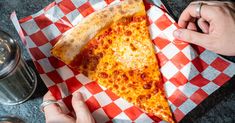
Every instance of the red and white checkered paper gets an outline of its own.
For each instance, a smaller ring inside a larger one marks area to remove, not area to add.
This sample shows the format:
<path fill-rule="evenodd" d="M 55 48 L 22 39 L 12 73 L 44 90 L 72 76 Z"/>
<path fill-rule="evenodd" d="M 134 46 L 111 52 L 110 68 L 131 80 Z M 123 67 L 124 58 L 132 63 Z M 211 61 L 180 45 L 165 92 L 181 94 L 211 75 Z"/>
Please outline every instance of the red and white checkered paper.
<path fill-rule="evenodd" d="M 51 57 L 50 50 L 64 32 L 70 29 L 77 24 L 84 18 L 95 11 L 116 3 L 121 1 L 118 0 L 57 0 L 37 13 L 22 19 L 18 21 L 14 12 L 11 16 L 11 18 L 23 42 L 28 50 L 35 65 L 43 81 L 55 97 L 62 104 L 66 106 L 66 112 L 70 114 L 72 110 L 71 101 L 71 93 L 78 90 L 84 94 L 86 102 L 93 116 L 98 123 L 109 122 L 164 122 L 158 118 L 149 116 L 136 107 L 111 92 L 105 88 L 100 86 L 95 82 L 89 79 L 85 76 L 72 70 L 66 65 L 52 56 Z M 165 84 L 164 84 L 169 103 L 176 120 L 179 121 L 188 113 L 193 109 L 209 95 L 219 88 L 235 74 L 235 64 L 229 62 L 222 58 L 216 54 L 197 46 L 193 46 L 175 39 L 172 34 L 174 30 L 178 28 L 174 20 L 163 11 L 157 7 L 145 2 L 146 9 L 149 20 L 149 29 L 152 41 L 156 50 L 156 55 L 159 60 L 161 71 Z M 159 6 L 163 6 L 159 0 L 157 2 Z"/>

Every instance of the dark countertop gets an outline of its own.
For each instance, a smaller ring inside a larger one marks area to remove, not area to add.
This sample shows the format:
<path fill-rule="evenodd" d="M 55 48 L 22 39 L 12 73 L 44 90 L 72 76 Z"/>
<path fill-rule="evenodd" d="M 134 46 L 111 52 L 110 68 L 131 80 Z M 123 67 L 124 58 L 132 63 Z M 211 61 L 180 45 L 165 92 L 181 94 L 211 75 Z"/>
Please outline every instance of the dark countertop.
<path fill-rule="evenodd" d="M 210 96 L 185 117 L 182 121 L 182 123 L 196 122 L 201 123 L 206 123 L 204 122 L 212 123 L 216 122 L 217 123 L 223 123 L 221 122 L 231 123 L 235 122 L 235 77 L 226 84 Z M 37 12 L 54 0 L 0 0 L 0 29 L 5 31 L 12 35 L 12 37 L 19 41 L 21 41 L 14 27 L 9 18 L 10 13 L 15 10 L 17 14 L 18 18 L 22 18 Z M 39 105 L 41 104 L 43 95 L 45 94 L 47 90 L 45 86 L 41 80 L 38 80 L 38 86 L 33 96 L 26 102 L 22 104 L 11 106 L 0 105 L 0 116 L 9 116 L 11 115 L 16 116 L 22 119 L 28 123 L 44 123 L 45 121 L 43 114 L 39 110 Z M 192 0 L 164 0 L 172 11 L 175 16 L 178 17 L 182 11 Z M 33 66 L 29 56 L 24 49 L 24 55 L 28 62 L 32 66 Z M 234 58 L 229 57 L 229 59 L 235 60 Z"/>

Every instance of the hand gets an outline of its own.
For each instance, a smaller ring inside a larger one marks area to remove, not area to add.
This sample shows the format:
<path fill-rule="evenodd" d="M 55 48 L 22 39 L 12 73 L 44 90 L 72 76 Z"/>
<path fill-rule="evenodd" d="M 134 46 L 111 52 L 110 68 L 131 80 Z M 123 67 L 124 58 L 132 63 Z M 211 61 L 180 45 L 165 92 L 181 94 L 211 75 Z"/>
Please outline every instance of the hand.
<path fill-rule="evenodd" d="M 77 118 L 75 119 L 72 117 L 68 115 L 64 114 L 60 107 L 59 107 L 55 104 L 51 104 L 45 107 L 44 106 L 44 110 L 46 121 L 46 123 L 95 123 L 95 122 L 85 103 L 83 98 L 80 92 L 74 92 L 72 99 L 72 105 L 73 107 Z M 55 100 L 55 99 L 50 92 L 47 92 L 44 97 L 43 99 L 44 101 L 49 100 Z"/>
<path fill-rule="evenodd" d="M 203 2 L 203 4 L 201 8 L 201 18 L 197 17 L 198 15 L 196 11 L 196 8 L 198 4 L 198 2 L 194 2 L 192 3 L 184 10 L 179 19 L 178 24 L 182 29 L 177 29 L 174 33 L 175 38 L 191 43 L 201 46 L 207 49 L 220 54 L 230 56 L 235 56 L 235 3 L 229 2 L 217 2 L 213 1 L 211 2 Z M 196 22 L 201 30 L 202 30 L 202 33 L 201 33 L 197 31 Z"/>

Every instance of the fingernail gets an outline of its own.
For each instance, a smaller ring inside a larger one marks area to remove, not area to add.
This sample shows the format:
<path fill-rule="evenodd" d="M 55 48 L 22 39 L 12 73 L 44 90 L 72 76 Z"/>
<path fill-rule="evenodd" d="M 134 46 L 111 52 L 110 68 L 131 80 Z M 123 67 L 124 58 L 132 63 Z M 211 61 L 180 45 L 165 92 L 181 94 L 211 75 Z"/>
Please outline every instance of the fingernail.
<path fill-rule="evenodd" d="M 174 37 L 178 38 L 182 37 L 181 36 L 182 31 L 178 30 L 175 30 L 173 33 Z"/>
<path fill-rule="evenodd" d="M 76 92 L 73 94 L 74 98 L 75 98 L 79 100 L 82 100 L 82 94 L 80 92 Z"/>

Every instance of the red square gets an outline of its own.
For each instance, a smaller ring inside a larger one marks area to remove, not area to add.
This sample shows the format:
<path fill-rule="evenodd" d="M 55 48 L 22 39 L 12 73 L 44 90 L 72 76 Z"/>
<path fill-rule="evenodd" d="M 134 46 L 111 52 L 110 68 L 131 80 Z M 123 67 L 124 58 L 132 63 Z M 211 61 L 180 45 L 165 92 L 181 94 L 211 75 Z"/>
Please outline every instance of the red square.
<path fill-rule="evenodd" d="M 178 109 L 177 108 L 174 112 L 174 115 L 177 122 L 179 122 L 185 115 L 183 112 Z"/>
<path fill-rule="evenodd" d="M 196 67 L 199 72 L 203 72 L 201 71 L 205 70 L 205 67 L 206 69 L 209 65 L 200 58 L 198 57 L 196 57 L 196 58 L 192 60 L 193 65 Z"/>
<path fill-rule="evenodd" d="M 160 30 L 164 30 L 165 29 L 174 23 L 171 22 L 171 20 L 169 20 L 167 16 L 164 14 L 162 16 L 155 21 L 155 23 Z"/>
<path fill-rule="evenodd" d="M 188 81 L 186 77 L 180 72 L 179 72 L 175 74 L 170 80 L 174 85 L 178 87 L 179 86 L 186 84 Z"/>
<path fill-rule="evenodd" d="M 63 67 L 61 66 L 65 66 L 65 63 L 56 58 L 52 56 L 48 58 L 49 61 L 52 66 L 57 69 L 58 68 Z"/>
<path fill-rule="evenodd" d="M 166 64 L 169 60 L 168 59 L 162 52 L 158 52 L 156 55 L 157 58 L 159 63 L 158 63 L 160 67 L 160 68 Z"/>
<path fill-rule="evenodd" d="M 207 96 L 208 98 L 208 94 L 201 89 L 200 89 L 195 92 L 195 93 L 191 95 L 190 99 L 197 104 L 200 104 Z"/>
<path fill-rule="evenodd" d="M 211 66 L 218 70 L 222 72 L 223 71 L 229 66 L 229 63 L 221 58 L 219 57 L 215 59 L 211 64 Z"/>
<path fill-rule="evenodd" d="M 183 50 L 186 46 L 190 45 L 189 44 L 183 41 L 176 39 L 175 38 L 173 42 L 174 44 L 178 49 Z"/>
<path fill-rule="evenodd" d="M 65 0 L 61 1 L 58 5 L 58 7 L 62 10 L 64 14 L 67 14 L 76 9 L 76 8 L 72 2 L 70 1 L 72 0 Z"/>
<path fill-rule="evenodd" d="M 100 108 L 101 108 L 100 104 L 98 102 L 94 97 L 95 96 L 91 96 L 86 102 L 87 105 L 91 113 Z"/>
<path fill-rule="evenodd" d="M 160 49 L 162 49 L 170 43 L 170 41 L 164 38 L 160 37 L 156 37 L 153 41 L 154 44 Z"/>
<path fill-rule="evenodd" d="M 42 29 L 52 24 L 53 24 L 53 22 L 43 14 L 41 15 L 34 18 L 34 19 L 40 29 Z"/>
<path fill-rule="evenodd" d="M 134 106 L 133 106 L 129 108 L 124 111 L 125 114 L 133 121 L 137 119 L 143 112 L 138 108 Z"/>
<path fill-rule="evenodd" d="M 115 0 L 105 0 L 106 3 L 109 4 L 113 2 Z"/>
<path fill-rule="evenodd" d="M 108 89 L 104 91 L 106 92 L 106 93 L 112 100 L 113 101 L 117 100 L 119 97 L 115 94 L 109 90 Z"/>
<path fill-rule="evenodd" d="M 34 64 L 36 68 L 38 73 L 40 74 L 44 74 L 45 73 L 43 69 L 40 64 L 36 61 L 34 61 Z"/>
<path fill-rule="evenodd" d="M 96 83 L 98 82 L 91 82 L 85 85 L 85 86 L 93 95 L 98 93 L 102 91 L 103 91 L 101 87 Z"/>
<path fill-rule="evenodd" d="M 174 56 L 171 60 L 174 65 L 179 69 L 183 68 L 184 66 L 190 62 L 190 60 L 181 52 L 178 53 L 178 54 Z"/>
<path fill-rule="evenodd" d="M 41 50 L 37 47 L 33 48 L 29 48 L 29 50 L 32 56 L 37 60 L 42 59 L 47 57 L 41 52 Z"/>
<path fill-rule="evenodd" d="M 176 106 L 178 107 L 182 104 L 187 100 L 187 98 L 184 94 L 184 93 L 181 92 L 181 91 L 177 89 L 168 99 Z"/>
<path fill-rule="evenodd" d="M 28 16 L 28 17 L 23 18 L 19 20 L 19 23 L 23 23 L 28 21 L 32 19 L 33 17 L 32 16 Z"/>
<path fill-rule="evenodd" d="M 202 87 L 208 84 L 210 81 L 206 79 L 200 74 L 198 75 L 191 80 L 190 79 L 190 83 L 200 87 Z"/>
<path fill-rule="evenodd" d="M 81 5 L 78 9 L 78 11 L 85 17 L 90 14 L 94 12 L 94 10 L 89 2 L 84 3 L 82 6 Z"/>
<path fill-rule="evenodd" d="M 122 111 L 117 105 L 112 102 L 112 103 L 109 104 L 103 107 L 104 112 L 105 112 L 110 119 L 112 119 L 122 112 Z"/>
<path fill-rule="evenodd" d="M 198 54 L 200 54 L 205 51 L 205 48 L 195 45 L 192 45 L 191 43 L 191 45 Z"/>
<path fill-rule="evenodd" d="M 73 108 L 71 103 L 72 99 L 72 95 L 70 95 L 68 96 L 64 98 L 63 97 L 63 101 L 67 107 L 70 111 L 73 111 Z"/>
<path fill-rule="evenodd" d="M 55 98 L 56 100 L 60 100 L 62 97 L 61 98 L 61 93 L 57 85 L 53 85 L 53 86 L 48 87 L 49 90 Z"/>
<path fill-rule="evenodd" d="M 53 47 L 58 41 L 61 37 L 63 35 L 59 35 L 59 36 L 52 40 L 51 39 L 50 43 Z"/>
<path fill-rule="evenodd" d="M 147 11 L 152 7 L 152 6 L 153 5 L 146 0 L 143 0 L 146 12 Z"/>
<path fill-rule="evenodd" d="M 34 43 L 38 46 L 44 45 L 45 44 L 49 42 L 47 38 L 45 36 L 41 31 L 39 31 L 31 35 L 30 36 L 30 37 Z"/>
<path fill-rule="evenodd" d="M 225 83 L 230 79 L 230 77 L 223 73 L 222 73 L 214 79 L 213 82 L 218 85 L 221 86 Z"/>
<path fill-rule="evenodd" d="M 82 87 L 82 84 L 74 77 L 71 78 L 66 80 L 65 82 L 70 93 L 72 93 L 76 91 L 77 90 Z"/>
<path fill-rule="evenodd" d="M 152 114 L 146 114 L 153 120 L 155 121 L 152 123 L 159 123 L 163 120 L 158 117 Z"/>
<path fill-rule="evenodd" d="M 55 83 L 59 83 L 63 82 L 63 80 L 60 76 L 56 70 L 53 71 L 49 72 L 48 71 L 47 76 Z"/>
<path fill-rule="evenodd" d="M 72 28 L 73 27 L 65 15 L 64 17 L 58 20 L 55 24 L 57 28 L 58 28 L 61 33 L 63 33 Z"/>

